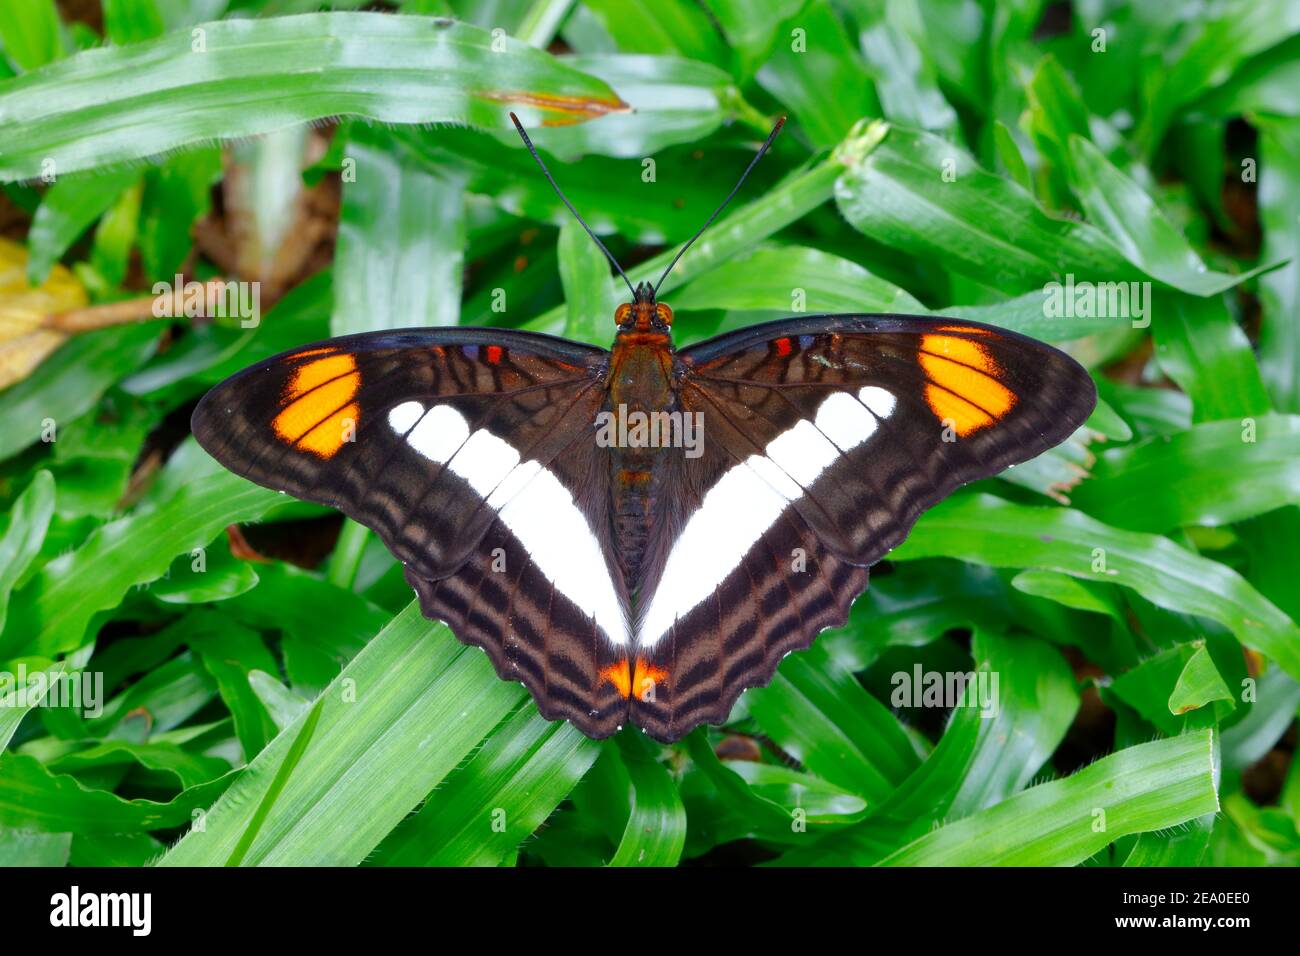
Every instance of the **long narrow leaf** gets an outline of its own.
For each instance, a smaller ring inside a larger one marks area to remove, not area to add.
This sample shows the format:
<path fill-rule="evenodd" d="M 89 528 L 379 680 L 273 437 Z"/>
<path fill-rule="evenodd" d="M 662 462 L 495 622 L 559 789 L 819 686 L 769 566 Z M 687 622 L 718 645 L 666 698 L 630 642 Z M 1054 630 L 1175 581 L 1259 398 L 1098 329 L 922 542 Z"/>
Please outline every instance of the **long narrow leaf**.
<path fill-rule="evenodd" d="M 322 693 L 319 723 L 312 737 L 312 759 L 299 764 L 272 805 L 244 860 L 253 865 L 355 865 L 363 861 L 377 845 L 522 699 L 522 689 L 497 679 L 484 655 L 458 643 L 444 627 L 425 620 L 414 603 L 387 625 Z M 160 862 L 164 865 L 216 865 L 230 858 L 283 764 L 306 718 L 305 713 L 276 737 L 240 775 L 226 795 L 206 815 L 204 828 L 191 830 Z"/>
<path fill-rule="evenodd" d="M 1133 747 L 1107 757 L 1069 778 L 1038 786 L 995 806 L 923 836 L 883 861 L 884 865 L 932 866 L 957 865 L 1057 866 L 1078 864 L 1122 835 L 1172 827 L 1218 809 L 1211 749 L 1211 732 L 1204 731 Z"/>
<path fill-rule="evenodd" d="M 565 66 L 544 52 L 506 37 L 497 42 L 489 31 L 450 20 L 344 12 L 210 23 L 144 43 L 88 51 L 0 86 L 0 181 L 38 176 L 47 160 L 61 173 L 143 159 L 196 143 L 256 135 L 330 116 L 355 115 L 390 123 L 457 122 L 485 128 L 508 128 L 507 111 L 514 109 L 529 123 L 578 122 L 626 108 L 605 83 Z"/>
<path fill-rule="evenodd" d="M 1292 676 L 1300 679 L 1300 628 L 1237 573 L 1223 565 L 1197 555 L 1162 537 L 1115 529 L 1070 509 L 1025 507 L 985 495 L 965 495 L 945 501 L 924 516 L 905 543 L 892 554 L 896 560 L 943 556 L 1007 567 L 1040 567 L 1136 589 L 1144 598 L 1170 610 L 1209 617 L 1231 629 L 1240 642 L 1271 656 Z"/>

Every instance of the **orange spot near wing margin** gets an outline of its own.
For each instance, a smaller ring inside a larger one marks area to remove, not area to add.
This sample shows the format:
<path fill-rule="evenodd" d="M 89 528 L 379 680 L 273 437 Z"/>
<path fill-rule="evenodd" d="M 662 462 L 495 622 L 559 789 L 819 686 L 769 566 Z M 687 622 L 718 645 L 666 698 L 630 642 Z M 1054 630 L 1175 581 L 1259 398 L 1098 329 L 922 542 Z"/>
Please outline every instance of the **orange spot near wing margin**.
<path fill-rule="evenodd" d="M 668 675 L 667 670 L 648 663 L 644 658 L 638 656 L 635 665 L 635 669 L 632 680 L 632 689 L 638 699 L 644 701 L 652 700 L 657 685 L 661 683 L 667 683 Z"/>
<path fill-rule="evenodd" d="M 617 663 L 604 667 L 599 673 L 599 687 L 609 682 L 617 689 L 621 697 L 626 699 L 630 696 L 632 679 L 628 661 L 625 657 Z"/>
<path fill-rule="evenodd" d="M 652 700 L 656 687 L 660 684 L 666 684 L 669 676 L 666 669 L 651 664 L 642 657 L 638 656 L 633 669 L 626 658 L 599 671 L 599 684 L 611 683 L 626 700 L 634 694 L 638 699 L 644 701 Z"/>
<path fill-rule="evenodd" d="M 966 338 L 950 335 L 927 334 L 922 337 L 918 360 L 929 381 L 925 390 L 926 400 L 932 411 L 942 421 L 951 421 L 958 434 L 964 437 L 1001 419 L 1016 403 L 1016 395 L 1000 381 L 1003 371 L 983 344 Z"/>
<path fill-rule="evenodd" d="M 346 353 L 336 353 L 304 363 L 295 369 L 286 386 L 283 395 L 284 405 L 271 424 L 281 440 L 325 459 L 332 457 L 350 437 L 354 436 L 360 408 L 353 400 L 361 384 L 354 357 Z M 318 354 L 318 350 L 304 354 L 308 356 Z"/>

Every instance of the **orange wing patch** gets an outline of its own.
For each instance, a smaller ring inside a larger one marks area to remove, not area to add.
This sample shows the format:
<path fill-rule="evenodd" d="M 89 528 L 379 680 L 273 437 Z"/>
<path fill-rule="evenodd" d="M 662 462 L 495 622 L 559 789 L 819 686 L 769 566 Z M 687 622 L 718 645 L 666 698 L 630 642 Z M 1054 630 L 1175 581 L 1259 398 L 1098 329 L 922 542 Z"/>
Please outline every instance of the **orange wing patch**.
<path fill-rule="evenodd" d="M 643 658 L 638 655 L 635 665 L 635 669 L 632 680 L 632 688 L 638 700 L 649 701 L 654 699 L 655 690 L 658 684 L 667 682 L 668 676 L 667 670 L 650 664 Z"/>
<path fill-rule="evenodd" d="M 929 334 L 922 336 L 919 363 L 930 381 L 925 390 L 925 398 L 933 413 L 942 421 L 952 421 L 957 433 L 964 437 L 1001 419 L 1016 403 L 1016 394 L 1001 383 L 1002 370 L 983 344 L 958 336 Z"/>
<path fill-rule="evenodd" d="M 653 700 L 656 688 L 659 684 L 667 682 L 668 674 L 666 669 L 651 664 L 638 655 L 633 670 L 626 658 L 602 669 L 599 674 L 600 685 L 611 683 L 626 700 L 634 694 L 637 698 L 643 701 Z"/>
<path fill-rule="evenodd" d="M 273 421 L 273 428 L 280 439 L 325 459 L 332 457 L 355 430 L 360 408 L 353 400 L 360 386 L 360 377 L 354 357 L 345 353 L 336 353 L 304 363 L 295 370 L 284 391 L 285 405 Z M 318 352 L 303 353 L 312 356 Z"/>
<path fill-rule="evenodd" d="M 632 677 L 628 662 L 626 657 L 617 663 L 604 667 L 599 674 L 599 687 L 609 682 L 617 689 L 621 697 L 626 699 L 630 696 L 632 684 Z"/>

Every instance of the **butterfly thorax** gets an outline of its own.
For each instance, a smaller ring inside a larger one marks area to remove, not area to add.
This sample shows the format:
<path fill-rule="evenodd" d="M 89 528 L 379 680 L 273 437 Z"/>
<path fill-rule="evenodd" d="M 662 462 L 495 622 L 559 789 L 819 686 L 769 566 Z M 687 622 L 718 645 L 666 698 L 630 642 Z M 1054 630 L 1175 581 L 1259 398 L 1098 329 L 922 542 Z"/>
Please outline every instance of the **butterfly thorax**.
<path fill-rule="evenodd" d="M 629 592 L 635 593 L 642 571 L 647 541 L 658 511 L 666 455 L 674 453 L 672 416 L 678 409 L 674 383 L 675 351 L 670 331 L 671 311 L 651 299 L 619 307 L 619 330 L 612 348 L 606 381 L 605 420 L 613 426 L 604 432 L 610 448 L 613 531 L 621 566 Z"/>

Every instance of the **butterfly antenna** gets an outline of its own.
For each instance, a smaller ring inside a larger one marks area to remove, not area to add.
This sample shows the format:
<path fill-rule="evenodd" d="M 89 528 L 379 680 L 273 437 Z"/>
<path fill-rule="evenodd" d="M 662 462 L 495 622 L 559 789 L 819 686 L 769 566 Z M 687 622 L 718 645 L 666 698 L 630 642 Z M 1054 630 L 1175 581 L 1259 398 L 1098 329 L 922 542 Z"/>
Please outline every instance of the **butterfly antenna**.
<path fill-rule="evenodd" d="M 740 189 L 748 175 L 771 146 L 787 119 L 783 116 L 779 118 L 765 141 L 740 177 L 737 183 L 694 236 L 684 244 L 664 271 L 654 288 L 656 297 L 662 283 L 687 250 L 714 221 Z"/>
<path fill-rule="evenodd" d="M 600 249 L 610 261 L 632 293 L 634 300 L 636 296 L 635 288 L 616 259 L 585 221 L 565 195 L 541 158 L 515 113 L 510 112 L 509 116 L 517 129 L 525 145 L 555 191 L 564 204 Z"/>

